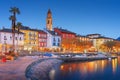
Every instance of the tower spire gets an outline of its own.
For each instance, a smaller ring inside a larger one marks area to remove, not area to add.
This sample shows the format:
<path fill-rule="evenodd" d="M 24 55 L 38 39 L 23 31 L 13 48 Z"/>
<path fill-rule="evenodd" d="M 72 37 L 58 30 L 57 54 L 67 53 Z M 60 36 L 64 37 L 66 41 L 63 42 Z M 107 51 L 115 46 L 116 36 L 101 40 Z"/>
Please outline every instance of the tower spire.
<path fill-rule="evenodd" d="M 52 13 L 50 9 L 48 9 L 46 22 L 46 26 L 47 30 L 51 30 L 52 32 Z"/>

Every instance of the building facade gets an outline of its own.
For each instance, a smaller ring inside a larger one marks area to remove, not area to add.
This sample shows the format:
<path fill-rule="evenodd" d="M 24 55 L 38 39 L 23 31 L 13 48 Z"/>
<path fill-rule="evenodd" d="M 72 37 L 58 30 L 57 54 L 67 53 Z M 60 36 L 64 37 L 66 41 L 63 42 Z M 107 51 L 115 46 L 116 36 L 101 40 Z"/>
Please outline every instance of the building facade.
<path fill-rule="evenodd" d="M 9 52 L 13 47 L 13 34 L 11 29 L 4 29 L 6 28 L 0 30 L 0 52 Z M 22 50 L 24 46 L 24 33 L 20 32 L 19 31 L 19 35 L 17 31 L 15 31 L 14 43 L 15 51 L 20 50 Z"/>
<path fill-rule="evenodd" d="M 36 29 L 32 29 L 28 27 L 22 26 L 20 30 L 20 31 L 24 33 L 24 50 L 35 51 L 33 50 L 37 51 L 38 49 L 38 31 Z"/>
<path fill-rule="evenodd" d="M 47 14 L 46 23 L 46 29 L 52 31 L 53 27 L 52 29 L 52 13 L 50 9 L 49 9 Z"/>
<path fill-rule="evenodd" d="M 90 38 L 90 39 L 93 43 L 93 47 L 95 50 L 96 51 L 101 51 L 101 49 L 100 49 L 102 44 L 103 44 L 108 41 L 113 41 L 113 39 L 108 37 L 101 36 L 101 34 L 89 34 L 86 36 Z"/>
<path fill-rule="evenodd" d="M 101 34 L 96 34 L 98 33 L 94 34 L 90 34 L 86 35 L 88 37 L 92 39 L 92 38 L 96 38 L 101 37 Z"/>
<path fill-rule="evenodd" d="M 58 35 L 60 35 L 62 39 L 66 39 L 75 38 L 76 37 L 76 33 L 70 31 L 65 29 L 59 28 L 54 28 L 54 30 L 57 34 L 58 32 Z"/>
<path fill-rule="evenodd" d="M 38 30 L 38 47 L 39 51 L 45 51 L 45 50 L 47 47 L 47 33 L 46 32 L 42 30 Z"/>
<path fill-rule="evenodd" d="M 52 31 L 46 30 L 47 34 L 47 47 L 50 51 L 57 52 L 55 51 L 60 51 L 61 47 L 61 38 L 56 32 Z"/>
<path fill-rule="evenodd" d="M 113 39 L 112 38 L 104 37 L 100 36 L 102 37 L 94 38 L 93 39 L 93 45 L 96 49 L 97 51 L 101 51 L 101 48 L 100 48 L 102 44 L 103 44 L 108 41 L 113 41 Z"/>
<path fill-rule="evenodd" d="M 75 45 L 73 43 L 76 37 L 76 33 L 70 31 L 65 29 L 59 28 L 54 28 L 54 30 L 59 36 L 60 34 L 61 40 L 61 47 L 63 52 L 73 51 L 73 48 L 76 48 L 72 46 Z"/>
<path fill-rule="evenodd" d="M 91 41 L 89 37 L 80 35 L 77 35 L 76 38 L 82 42 L 82 41 L 87 42 Z"/>

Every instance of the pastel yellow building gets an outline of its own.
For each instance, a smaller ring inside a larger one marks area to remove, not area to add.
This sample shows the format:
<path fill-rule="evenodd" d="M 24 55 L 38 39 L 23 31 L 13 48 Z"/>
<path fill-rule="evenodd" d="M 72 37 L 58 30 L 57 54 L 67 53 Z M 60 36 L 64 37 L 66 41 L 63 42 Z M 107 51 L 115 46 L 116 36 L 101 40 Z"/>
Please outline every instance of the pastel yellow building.
<path fill-rule="evenodd" d="M 100 47 L 104 42 L 110 41 L 114 41 L 113 40 L 112 38 L 104 37 L 97 37 L 99 38 L 94 38 L 93 41 L 93 45 L 98 51 L 102 51 L 100 49 Z"/>
<path fill-rule="evenodd" d="M 23 27 L 19 30 L 24 33 L 24 50 L 35 51 L 39 50 L 38 49 L 38 31 L 35 29 L 31 29 L 28 27 Z"/>

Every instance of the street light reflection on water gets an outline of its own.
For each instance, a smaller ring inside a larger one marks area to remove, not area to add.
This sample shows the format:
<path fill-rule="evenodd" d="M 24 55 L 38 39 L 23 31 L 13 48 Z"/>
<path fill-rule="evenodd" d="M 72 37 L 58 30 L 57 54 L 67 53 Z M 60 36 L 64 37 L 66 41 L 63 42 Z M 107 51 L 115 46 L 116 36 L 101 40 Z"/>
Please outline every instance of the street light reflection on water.
<path fill-rule="evenodd" d="M 85 80 L 89 79 L 91 75 L 92 75 L 92 78 L 96 76 L 100 77 L 101 79 L 98 80 L 107 80 L 105 79 L 107 78 L 103 79 L 103 77 L 114 77 L 116 76 L 117 73 L 117 75 L 120 74 L 120 57 L 117 57 L 119 58 L 108 60 L 100 60 L 92 61 L 80 62 L 64 63 L 59 67 L 59 70 L 56 70 L 56 72 L 54 76 L 56 77 L 54 77 L 55 79 L 53 80 L 63 80 L 67 79 L 69 80 L 73 80 L 72 78 L 73 78 L 72 76 L 78 77 L 79 78 L 74 80 L 79 80 L 79 79 L 84 80 Z M 109 76 L 104 76 L 106 75 L 111 75 Z M 92 80 L 97 80 L 98 79 L 94 79 Z M 109 80 L 113 80 L 112 78 Z M 70 78 L 72 79 L 68 78 L 69 77 L 72 77 Z M 57 78 L 60 77 L 60 79 Z M 62 78 L 63 76 L 64 78 Z M 66 76 L 67 78 L 65 78 Z M 87 77 L 89 78 L 86 78 Z M 90 79 L 91 80 L 93 79 Z"/>
<path fill-rule="evenodd" d="M 117 59 L 113 59 L 112 62 L 112 69 L 113 73 L 115 73 L 117 68 L 118 62 L 118 60 Z"/>
<path fill-rule="evenodd" d="M 105 60 L 100 60 L 94 61 L 80 62 L 69 63 L 65 63 L 60 66 L 60 69 L 63 75 L 66 74 L 70 73 L 71 72 L 79 71 L 82 75 L 84 75 L 88 73 L 93 73 L 98 72 L 98 71 L 102 73 L 103 72 L 105 68 L 106 68 L 108 67 L 106 66 L 110 64 L 112 68 L 112 72 L 115 73 L 117 68 L 118 63 L 118 59 L 116 58 L 117 59 Z"/>
<path fill-rule="evenodd" d="M 54 80 L 55 73 L 55 69 L 52 69 L 49 73 L 50 80 Z"/>

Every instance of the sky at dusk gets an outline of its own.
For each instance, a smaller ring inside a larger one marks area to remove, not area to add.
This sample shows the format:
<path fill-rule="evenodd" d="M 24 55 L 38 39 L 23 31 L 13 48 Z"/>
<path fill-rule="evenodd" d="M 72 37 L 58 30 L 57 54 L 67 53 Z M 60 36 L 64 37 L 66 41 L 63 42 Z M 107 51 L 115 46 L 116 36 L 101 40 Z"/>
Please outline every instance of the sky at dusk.
<path fill-rule="evenodd" d="M 95 33 L 99 33 L 107 37 L 116 38 L 120 36 L 120 0 L 0 0 L 0 28 L 5 27 L 10 28 L 11 24 L 11 20 L 10 22 L 9 17 L 11 14 L 9 11 L 10 7 L 14 7 L 15 6 L 19 8 L 21 13 L 20 15 L 17 15 L 17 21 L 22 23 L 22 24 L 26 26 L 30 26 L 32 28 L 41 29 L 45 28 L 46 24 L 46 17 L 48 9 L 50 8 L 52 12 L 53 22 L 53 27 L 61 27 L 65 29 L 67 29 L 81 35 L 85 35 Z"/>

